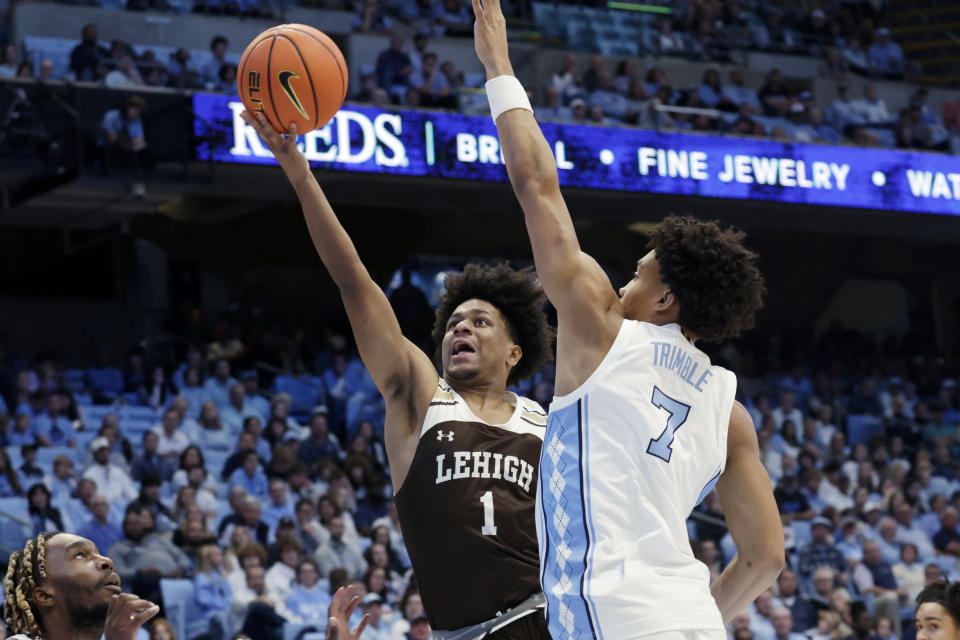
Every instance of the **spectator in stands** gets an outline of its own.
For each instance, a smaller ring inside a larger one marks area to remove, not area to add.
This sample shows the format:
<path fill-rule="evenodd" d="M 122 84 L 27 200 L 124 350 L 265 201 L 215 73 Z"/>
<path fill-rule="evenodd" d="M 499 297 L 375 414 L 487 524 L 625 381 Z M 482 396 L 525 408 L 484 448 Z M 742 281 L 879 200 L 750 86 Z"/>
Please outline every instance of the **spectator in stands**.
<path fill-rule="evenodd" d="M 230 609 L 230 618 L 231 628 L 238 629 L 242 627 L 249 608 L 252 603 L 259 601 L 273 607 L 267 596 L 264 579 L 265 569 L 259 565 L 253 565 L 244 569 L 244 579 L 240 588 L 233 588 Z"/>
<path fill-rule="evenodd" d="M 811 529 L 812 541 L 800 550 L 798 556 L 798 576 L 803 580 L 809 579 L 819 567 L 828 566 L 839 574 L 841 583 L 846 580 L 847 563 L 842 553 L 835 545 L 830 542 L 830 533 L 833 526 L 827 518 L 817 517 L 811 523 Z"/>
<path fill-rule="evenodd" d="M 238 381 L 231 376 L 231 367 L 229 361 L 225 358 L 218 358 L 213 365 L 213 369 L 214 375 L 208 378 L 203 385 L 205 393 L 205 401 L 213 402 L 218 409 L 229 405 L 229 388 Z"/>
<path fill-rule="evenodd" d="M 659 33 L 656 39 L 657 49 L 661 55 L 678 55 L 683 54 L 686 50 L 686 44 L 681 34 L 675 32 L 672 20 L 668 19 L 662 19 L 659 24 Z"/>
<path fill-rule="evenodd" d="M 925 567 L 918 559 L 917 547 L 913 543 L 907 542 L 901 546 L 900 560 L 891 568 L 898 584 L 906 593 L 907 600 L 911 602 L 916 600 L 917 596 L 926 584 Z"/>
<path fill-rule="evenodd" d="M 563 103 L 567 103 L 582 92 L 579 79 L 576 73 L 576 60 L 573 55 L 567 54 L 563 60 L 562 67 L 552 75 L 548 85 L 558 92 Z"/>
<path fill-rule="evenodd" d="M 836 144 L 841 142 L 841 136 L 838 131 L 824 121 L 824 115 L 822 109 L 815 106 L 806 110 L 806 122 L 814 131 L 816 135 L 814 140 L 832 144 Z"/>
<path fill-rule="evenodd" d="M 233 568 L 228 576 L 234 595 L 243 590 L 246 580 L 246 570 L 251 567 L 265 567 L 267 563 L 267 554 L 263 546 L 252 541 L 250 537 L 250 530 L 242 524 L 235 528 L 233 533 L 230 537 L 230 547 L 227 552 L 226 559 L 230 559 L 231 549 L 234 553 L 232 564 Z"/>
<path fill-rule="evenodd" d="M 21 446 L 24 444 L 31 444 L 35 442 L 34 431 L 32 427 L 30 410 L 21 408 L 16 414 L 13 421 L 13 427 L 6 432 L 7 446 Z"/>
<path fill-rule="evenodd" d="M 800 25 L 800 30 L 803 35 L 803 44 L 816 56 L 825 45 L 833 40 L 832 31 L 832 26 L 827 20 L 826 15 L 822 9 L 816 8 L 810 13 L 808 18 Z"/>
<path fill-rule="evenodd" d="M 19 475 L 24 484 L 31 484 L 37 481 L 42 481 L 44 473 L 40 467 L 36 465 L 37 453 L 37 445 L 33 444 L 25 444 L 21 446 L 21 457 L 23 461 L 18 470 Z"/>
<path fill-rule="evenodd" d="M 70 71 L 74 74 L 74 78 L 79 81 L 94 82 L 100 79 L 104 75 L 103 64 L 109 56 L 109 51 L 105 48 L 98 44 L 98 32 L 95 24 L 86 24 L 82 29 L 82 41 L 70 53 Z"/>
<path fill-rule="evenodd" d="M 900 612 L 901 598 L 906 599 L 906 591 L 899 586 L 889 564 L 882 560 L 880 548 L 877 542 L 873 540 L 867 540 L 863 546 L 863 561 L 855 567 L 852 576 L 854 582 L 860 594 L 870 594 L 874 596 L 874 609 L 878 617 L 884 617 L 889 620 L 896 636 L 900 637 Z"/>
<path fill-rule="evenodd" d="M 265 575 L 265 579 L 267 592 L 276 605 L 277 611 L 283 615 L 287 613 L 284 605 L 293 588 L 296 577 L 296 570 L 301 550 L 300 545 L 293 538 L 284 537 L 275 544 L 275 558 L 271 564 L 270 554 L 268 551 L 268 561 L 269 567 Z"/>
<path fill-rule="evenodd" d="M 745 117 L 760 113 L 762 109 L 762 107 L 756 92 L 745 86 L 744 74 L 742 70 L 735 69 L 730 72 L 730 83 L 723 85 L 721 91 L 722 95 L 726 100 L 720 100 L 720 108 L 724 108 L 724 104 L 728 102 Z M 743 111 L 745 105 L 748 111 Z"/>
<path fill-rule="evenodd" d="M 62 504 L 66 504 L 76 489 L 76 475 L 73 462 L 67 455 L 60 455 L 55 458 L 53 462 L 53 473 L 44 478 L 44 482 L 51 493 L 51 504 L 58 506 Z M 73 523 L 78 527 L 80 523 Z"/>
<path fill-rule="evenodd" d="M 237 83 L 237 66 L 229 62 L 223 64 L 220 69 L 218 76 L 218 81 L 213 90 L 222 93 L 236 94 L 238 90 Z"/>
<path fill-rule="evenodd" d="M 719 108 L 719 104 L 723 98 L 723 89 L 721 85 L 721 79 L 719 71 L 713 68 L 705 70 L 701 84 L 697 89 L 696 99 L 699 106 L 711 108 Z"/>
<path fill-rule="evenodd" d="M 269 414 L 270 410 L 270 405 L 268 400 L 261 395 L 259 387 L 259 380 L 255 370 L 250 370 L 243 373 L 241 377 L 244 385 L 246 399 L 244 401 L 250 405 L 250 410 L 256 415 L 261 417 L 261 424 Z"/>
<path fill-rule="evenodd" d="M 143 433 L 142 440 L 142 453 L 134 458 L 130 472 L 131 477 L 138 482 L 146 475 L 156 475 L 168 480 L 172 474 L 170 470 L 171 465 L 165 464 L 163 459 L 159 456 L 157 451 L 159 440 L 157 433 L 151 430 Z"/>
<path fill-rule="evenodd" d="M 315 554 L 315 558 L 320 566 L 321 575 L 327 575 L 334 568 L 342 568 L 346 570 L 349 577 L 353 579 L 361 577 L 367 566 L 366 562 L 353 546 L 345 542 L 344 537 L 345 531 L 343 517 L 339 515 L 332 518 L 327 528 L 330 535 L 329 539 L 319 547 Z"/>
<path fill-rule="evenodd" d="M 64 523 L 60 510 L 50 504 L 51 495 L 49 489 L 42 483 L 36 483 L 27 490 L 28 512 L 31 522 L 34 536 L 47 531 L 65 531 Z"/>
<path fill-rule="evenodd" d="M 591 112 L 594 106 L 598 106 L 602 111 L 602 116 L 590 115 L 591 119 L 604 116 L 617 120 L 622 121 L 627 111 L 628 103 L 626 97 L 616 92 L 613 81 L 608 72 L 604 69 L 599 75 L 597 88 L 589 96 L 588 100 Z"/>
<path fill-rule="evenodd" d="M 742 12 L 740 4 L 736 2 L 725 2 L 724 7 L 723 25 L 721 37 L 725 49 L 744 49 L 753 47 L 753 34 L 749 22 Z"/>
<path fill-rule="evenodd" d="M 853 71 L 861 74 L 865 74 L 869 67 L 869 60 L 867 54 L 862 48 L 860 39 L 856 37 L 851 37 L 841 51 L 842 58 L 848 68 Z"/>
<path fill-rule="evenodd" d="M 73 424 L 64 414 L 67 403 L 66 392 L 54 391 L 47 395 L 47 406 L 45 410 L 33 418 L 33 428 L 37 444 L 50 447 L 76 447 L 76 442 Z"/>
<path fill-rule="evenodd" d="M 636 79 L 635 69 L 633 63 L 630 59 L 623 59 L 617 65 L 613 81 L 613 90 L 624 96 L 629 92 L 631 86 Z"/>
<path fill-rule="evenodd" d="M 118 573 L 125 584 L 130 585 L 134 592 L 155 602 L 160 600 L 159 582 L 161 578 L 182 578 L 191 570 L 192 564 L 190 558 L 167 538 L 150 532 L 151 520 L 150 514 L 138 504 L 134 503 L 128 507 L 123 523 L 124 538 L 111 547 L 108 554 L 114 564 L 114 570 Z"/>
<path fill-rule="evenodd" d="M 271 532 L 275 532 L 278 524 L 284 518 L 288 518 L 292 521 L 295 516 L 294 508 L 288 494 L 287 484 L 282 478 L 274 477 L 269 482 L 269 499 L 266 508 L 264 508 L 261 518 L 270 528 Z"/>
<path fill-rule="evenodd" d="M 93 481 L 101 494 L 105 495 L 109 501 L 114 502 L 130 501 L 136 498 L 137 492 L 131 479 L 123 469 L 109 462 L 110 450 L 109 440 L 102 437 L 97 437 L 91 442 L 90 449 L 93 453 L 94 463 L 84 471 L 83 477 Z"/>
<path fill-rule="evenodd" d="M 439 71 L 437 53 L 429 52 L 423 56 L 421 71 L 412 73 L 409 79 L 410 86 L 419 92 L 422 106 L 456 108 L 455 99 L 450 94 L 449 84 L 443 73 Z"/>
<path fill-rule="evenodd" d="M 853 107 L 859 115 L 862 122 L 872 125 L 887 125 L 891 123 L 891 118 L 885 101 L 878 97 L 876 85 L 869 83 L 864 86 L 864 95 L 862 99 L 853 101 Z M 853 397 L 852 402 L 854 406 L 850 409 L 852 413 L 881 413 L 883 408 L 879 406 L 876 396 L 876 381 L 871 378 L 865 378 L 861 383 L 861 393 Z"/>
<path fill-rule="evenodd" d="M 232 589 L 223 572 L 223 559 L 221 550 L 216 544 L 210 544 L 200 548 L 199 553 L 200 560 L 193 579 L 197 606 L 197 611 L 200 618 L 209 620 L 209 628 L 208 632 L 212 640 L 218 640 L 225 637 L 229 637 L 228 615 L 233 594 Z"/>
<path fill-rule="evenodd" d="M 942 554 L 960 557 L 960 532 L 958 532 L 958 523 L 960 523 L 960 516 L 957 509 L 952 506 L 944 506 L 940 512 L 940 520 L 941 528 L 933 537 L 933 542 L 937 551 Z"/>
<path fill-rule="evenodd" d="M 413 72 L 413 67 L 409 55 L 403 51 L 404 43 L 404 37 L 395 33 L 391 38 L 389 48 L 381 52 L 377 58 L 375 70 L 378 86 L 386 89 L 391 93 L 397 93 L 395 87 L 406 87 Z"/>
<path fill-rule="evenodd" d="M 385 9 L 380 5 L 379 0 L 363 0 L 358 14 L 351 26 L 352 31 L 362 33 L 389 34 L 393 32 L 393 23 L 387 15 Z"/>
<path fill-rule="evenodd" d="M 816 609 L 811 601 L 804 595 L 798 592 L 798 586 L 795 572 L 788 567 L 783 570 L 777 580 L 778 601 L 775 605 L 779 605 L 786 608 L 791 614 L 793 623 L 792 630 L 802 632 L 815 626 L 817 621 Z M 775 630 L 777 626 L 775 617 L 774 622 Z"/>
<path fill-rule="evenodd" d="M 849 86 L 840 83 L 837 87 L 837 97 L 831 105 L 834 125 L 846 133 L 848 125 L 857 125 L 867 123 L 859 109 L 856 101 L 850 98 L 849 93 Z"/>
<path fill-rule="evenodd" d="M 798 476 L 794 474 L 783 475 L 774 491 L 774 495 L 783 520 L 788 524 L 794 520 L 809 520 L 813 518 L 811 525 L 826 527 L 826 534 L 832 526 L 829 520 L 822 518 L 814 518 L 816 512 L 810 505 L 800 485 Z"/>
<path fill-rule="evenodd" d="M 104 79 L 104 83 L 107 87 L 116 88 L 127 88 L 136 87 L 144 85 L 144 80 L 135 66 L 133 58 L 128 53 L 122 53 L 114 59 L 115 68 L 108 73 Z"/>
<path fill-rule="evenodd" d="M 329 593 L 327 580 L 319 581 L 320 573 L 319 567 L 315 559 L 310 556 L 299 560 L 296 567 L 296 581 L 285 601 L 285 607 L 291 618 L 291 622 L 300 623 L 320 622 L 326 619 L 331 597 Z"/>
<path fill-rule="evenodd" d="M 883 27 L 875 31 L 875 41 L 868 50 L 869 60 L 871 69 L 881 75 L 890 78 L 902 78 L 904 67 L 903 53 L 899 45 L 891 41 L 889 28 Z"/>
<path fill-rule="evenodd" d="M 16 77 L 19 64 L 19 48 L 14 42 L 8 42 L 3 48 L 2 57 L 0 60 L 0 78 L 9 78 Z"/>
<path fill-rule="evenodd" d="M 317 519 L 315 502 L 306 498 L 300 498 L 295 505 L 296 538 L 307 555 L 313 556 L 317 549 L 327 539 L 327 533 Z"/>
<path fill-rule="evenodd" d="M 233 433 L 240 433 L 243 429 L 243 423 L 246 418 L 251 415 L 256 415 L 248 405 L 246 398 L 246 393 L 244 384 L 240 382 L 236 382 L 229 388 L 229 402 L 220 412 L 220 418 L 224 425 Z"/>
<path fill-rule="evenodd" d="M 244 489 L 248 495 L 260 499 L 267 500 L 269 493 L 267 480 L 258 455 L 255 450 L 249 450 L 244 453 L 242 466 L 233 471 L 229 478 L 228 485 L 231 489 L 236 486 Z"/>
<path fill-rule="evenodd" d="M 772 617 L 774 609 L 774 601 L 771 589 L 769 589 L 760 594 L 753 603 L 751 609 L 748 610 L 750 614 L 750 629 L 754 636 L 758 638 L 767 638 L 772 640 L 775 633 Z"/>
<path fill-rule="evenodd" d="M 152 155 L 145 138 L 144 126 L 141 117 L 142 112 L 146 105 L 145 101 L 139 95 L 128 95 L 124 100 L 121 108 L 109 110 L 104 115 L 101 124 L 105 139 L 106 158 L 107 166 L 115 169 L 132 170 L 139 175 L 153 167 Z M 131 195 L 141 197 L 145 194 L 145 186 L 141 180 L 131 183 Z"/>
<path fill-rule="evenodd" d="M 312 468 L 320 461 L 324 459 L 331 459 L 339 461 L 343 457 L 343 453 L 335 437 L 329 432 L 328 411 L 326 406 L 321 405 L 316 407 L 312 410 L 309 431 L 309 437 L 301 442 L 298 449 L 298 458 Z"/>
<path fill-rule="evenodd" d="M 228 451 L 234 439 L 233 434 L 225 428 L 220 419 L 220 415 L 217 406 L 212 402 L 207 401 L 202 405 L 201 413 L 197 421 L 200 428 L 193 434 L 195 439 L 199 441 L 200 445 L 205 449 L 211 450 Z"/>
<path fill-rule="evenodd" d="M 170 407 L 163 413 L 161 424 L 152 428 L 152 432 L 156 434 L 158 439 L 156 454 L 170 466 L 190 444 L 189 436 L 180 427 L 180 416 L 176 409 Z"/>
<path fill-rule="evenodd" d="M 777 116 L 781 117 L 785 116 L 794 100 L 793 94 L 784 82 L 781 72 L 776 67 L 768 72 L 765 83 L 758 93 L 758 97 L 763 105 L 764 113 L 769 116 Z"/>
<path fill-rule="evenodd" d="M 443 34 L 437 34 L 456 37 L 472 35 L 472 30 L 473 18 L 465 5 L 458 0 L 443 0 L 441 6 L 438 6 L 435 12 L 437 23 L 443 27 Z"/>
<path fill-rule="evenodd" d="M 543 107 L 538 107 L 537 112 L 538 118 L 557 120 L 568 120 L 572 119 L 572 113 L 570 109 L 562 105 L 560 92 L 552 86 L 548 86 L 546 90 L 547 105 Z"/>
<path fill-rule="evenodd" d="M 211 39 L 210 46 L 212 57 L 200 70 L 201 78 L 208 87 L 216 86 L 220 79 L 220 72 L 221 68 L 226 62 L 225 58 L 229 45 L 229 41 L 223 35 L 216 35 Z"/>
<path fill-rule="evenodd" d="M 92 541 L 100 550 L 109 550 L 117 542 L 123 539 L 123 531 L 119 524 L 110 518 L 110 503 L 104 495 L 96 494 L 90 501 L 89 510 L 90 518 L 82 523 L 76 523 L 79 527 L 76 534 Z"/>
<path fill-rule="evenodd" d="M 795 631 L 796 628 L 791 611 L 787 608 L 783 607 L 779 607 L 774 609 L 771 615 L 771 619 L 774 630 L 774 636 L 775 640 L 808 640 L 804 634 Z M 804 630 L 809 627 L 803 627 Z"/>

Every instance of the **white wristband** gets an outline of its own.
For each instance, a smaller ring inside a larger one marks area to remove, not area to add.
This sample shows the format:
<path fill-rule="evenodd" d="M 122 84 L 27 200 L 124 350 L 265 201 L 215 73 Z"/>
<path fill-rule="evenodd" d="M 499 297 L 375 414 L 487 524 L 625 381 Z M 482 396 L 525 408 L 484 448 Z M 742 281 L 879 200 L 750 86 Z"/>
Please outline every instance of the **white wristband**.
<path fill-rule="evenodd" d="M 533 112 L 527 95 L 522 85 L 516 77 L 509 75 L 501 75 L 486 82 L 486 90 L 492 118 L 495 124 L 498 117 L 504 112 L 515 109 L 524 109 Z"/>

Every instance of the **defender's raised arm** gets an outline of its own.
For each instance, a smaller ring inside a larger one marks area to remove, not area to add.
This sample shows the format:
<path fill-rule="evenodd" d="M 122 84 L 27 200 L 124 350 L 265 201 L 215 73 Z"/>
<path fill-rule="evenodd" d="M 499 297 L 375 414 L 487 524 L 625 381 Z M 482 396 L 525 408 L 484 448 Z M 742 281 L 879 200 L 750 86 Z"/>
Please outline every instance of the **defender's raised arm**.
<path fill-rule="evenodd" d="M 549 298 L 558 311 L 561 321 L 583 326 L 592 337 L 597 335 L 597 326 L 617 302 L 617 296 L 605 274 L 593 258 L 581 251 L 571 217 L 561 194 L 555 159 L 534 117 L 522 88 L 514 77 L 508 54 L 505 21 L 498 0 L 472 0 L 475 14 L 475 48 L 488 77 L 488 91 L 510 180 L 523 210 L 532 246 L 538 276 Z M 621 315 L 611 321 L 612 335 L 601 337 L 611 342 L 622 319 Z"/>

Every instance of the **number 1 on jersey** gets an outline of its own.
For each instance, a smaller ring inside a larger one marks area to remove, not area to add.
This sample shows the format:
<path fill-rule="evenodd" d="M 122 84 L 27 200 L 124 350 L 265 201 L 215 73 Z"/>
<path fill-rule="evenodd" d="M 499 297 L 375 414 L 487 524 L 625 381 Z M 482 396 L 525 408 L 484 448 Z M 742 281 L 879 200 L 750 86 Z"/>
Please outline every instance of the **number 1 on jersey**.
<path fill-rule="evenodd" d="M 481 496 L 480 500 L 484 508 L 484 524 L 481 530 L 483 535 L 497 535 L 497 528 L 494 523 L 494 508 L 492 491 L 487 491 Z"/>
<path fill-rule="evenodd" d="M 687 419 L 691 407 L 669 397 L 655 386 L 651 400 L 653 406 L 664 410 L 670 414 L 665 429 L 657 439 L 651 439 L 646 452 L 669 463 L 672 453 L 672 444 L 674 440 L 676 430 L 680 428 Z"/>

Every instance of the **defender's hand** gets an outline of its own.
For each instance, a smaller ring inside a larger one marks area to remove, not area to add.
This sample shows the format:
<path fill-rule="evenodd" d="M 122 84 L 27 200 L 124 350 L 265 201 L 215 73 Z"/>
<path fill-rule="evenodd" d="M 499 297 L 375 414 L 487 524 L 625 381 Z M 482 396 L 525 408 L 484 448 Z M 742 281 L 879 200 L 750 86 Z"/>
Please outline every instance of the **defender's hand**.
<path fill-rule="evenodd" d="M 309 164 L 304 156 L 296 147 L 297 133 L 296 123 L 291 123 L 289 134 L 285 137 L 278 134 L 268 122 L 262 113 L 253 114 L 245 110 L 240 114 L 244 121 L 255 130 L 273 154 L 292 183 L 310 172 Z"/>
<path fill-rule="evenodd" d="M 369 620 L 369 614 L 365 615 L 358 626 L 351 631 L 349 625 L 350 618 L 360 602 L 360 598 L 355 595 L 355 591 L 353 586 L 339 588 L 334 595 L 328 611 L 329 616 L 326 634 L 326 640 L 359 640 Z"/>
<path fill-rule="evenodd" d="M 513 75 L 512 67 L 509 61 L 506 28 L 506 23 L 498 0 L 472 0 L 473 10 L 476 18 L 474 26 L 476 52 L 487 73 L 488 79 L 502 75 Z"/>

